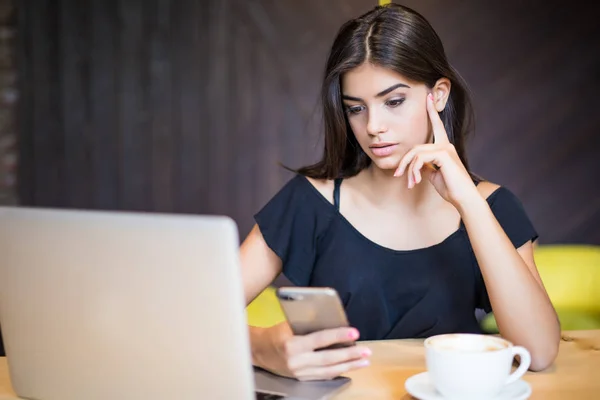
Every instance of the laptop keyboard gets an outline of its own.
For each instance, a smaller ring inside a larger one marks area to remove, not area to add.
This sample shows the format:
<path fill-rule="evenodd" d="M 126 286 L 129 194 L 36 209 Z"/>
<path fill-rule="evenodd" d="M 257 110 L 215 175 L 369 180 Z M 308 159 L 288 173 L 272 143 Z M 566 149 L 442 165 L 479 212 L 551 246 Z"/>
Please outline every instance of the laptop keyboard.
<path fill-rule="evenodd" d="M 277 394 L 261 392 L 256 392 L 256 400 L 278 400 L 285 399 L 285 397 L 281 395 Z"/>

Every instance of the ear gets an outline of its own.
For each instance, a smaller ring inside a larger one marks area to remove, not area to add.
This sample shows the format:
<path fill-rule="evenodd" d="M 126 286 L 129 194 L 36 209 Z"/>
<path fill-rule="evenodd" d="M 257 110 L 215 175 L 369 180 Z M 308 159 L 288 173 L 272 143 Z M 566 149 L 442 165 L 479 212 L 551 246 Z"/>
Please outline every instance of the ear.
<path fill-rule="evenodd" d="M 432 92 L 434 96 L 434 102 L 436 110 L 439 112 L 443 111 L 445 107 L 450 94 L 451 87 L 451 83 L 449 79 L 445 78 L 440 78 L 436 83 L 432 89 Z"/>

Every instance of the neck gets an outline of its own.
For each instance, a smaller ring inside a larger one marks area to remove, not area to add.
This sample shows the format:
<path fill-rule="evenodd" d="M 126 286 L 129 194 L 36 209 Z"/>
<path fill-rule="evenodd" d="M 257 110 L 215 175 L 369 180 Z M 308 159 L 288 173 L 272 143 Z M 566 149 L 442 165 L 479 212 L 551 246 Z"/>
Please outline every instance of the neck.
<path fill-rule="evenodd" d="M 395 170 L 382 170 L 372 165 L 363 172 L 365 192 L 373 203 L 381 205 L 390 204 L 398 205 L 398 201 L 406 205 L 416 206 L 423 203 L 433 192 L 437 193 L 435 189 L 426 178 L 412 188 L 408 189 L 408 175 L 407 171 L 402 177 L 393 177 Z"/>

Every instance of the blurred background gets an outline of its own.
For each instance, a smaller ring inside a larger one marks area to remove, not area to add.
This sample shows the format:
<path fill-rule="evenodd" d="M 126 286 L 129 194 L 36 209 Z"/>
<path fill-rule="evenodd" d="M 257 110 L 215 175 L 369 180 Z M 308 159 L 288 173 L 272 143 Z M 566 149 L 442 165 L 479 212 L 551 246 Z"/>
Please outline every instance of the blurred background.
<path fill-rule="evenodd" d="M 5 204 L 72 208 L 229 215 L 237 221 L 242 239 L 252 227 L 254 215 L 292 175 L 277 164 L 298 167 L 316 160 L 322 153 L 318 93 L 326 56 L 337 29 L 346 20 L 366 12 L 378 3 L 372 0 L 0 0 L 0 201 Z M 425 0 L 400 2 L 421 12 L 432 24 L 444 42 L 449 59 L 471 86 L 476 112 L 476 132 L 467 149 L 474 172 L 511 189 L 520 197 L 540 234 L 540 243 L 577 243 L 600 244 L 600 193 L 599 189 L 600 123 L 600 31 L 598 2 L 533 1 Z"/>

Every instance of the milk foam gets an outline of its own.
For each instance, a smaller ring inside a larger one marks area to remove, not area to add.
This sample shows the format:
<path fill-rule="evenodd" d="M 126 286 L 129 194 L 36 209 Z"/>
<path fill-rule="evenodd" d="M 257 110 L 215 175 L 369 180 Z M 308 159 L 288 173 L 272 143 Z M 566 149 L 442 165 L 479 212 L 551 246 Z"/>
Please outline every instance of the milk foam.
<path fill-rule="evenodd" d="M 449 351 L 472 352 L 499 351 L 510 346 L 502 339 L 490 337 L 463 335 L 448 335 L 441 337 L 435 338 L 429 341 L 429 347 L 439 350 Z"/>

